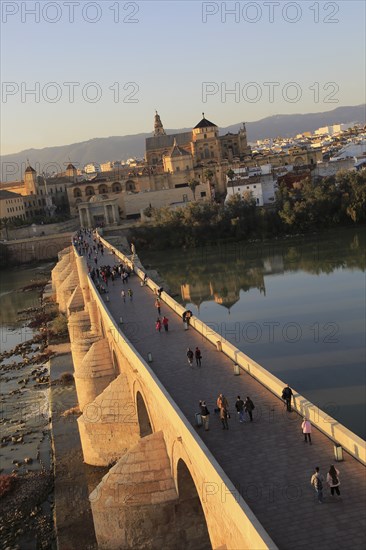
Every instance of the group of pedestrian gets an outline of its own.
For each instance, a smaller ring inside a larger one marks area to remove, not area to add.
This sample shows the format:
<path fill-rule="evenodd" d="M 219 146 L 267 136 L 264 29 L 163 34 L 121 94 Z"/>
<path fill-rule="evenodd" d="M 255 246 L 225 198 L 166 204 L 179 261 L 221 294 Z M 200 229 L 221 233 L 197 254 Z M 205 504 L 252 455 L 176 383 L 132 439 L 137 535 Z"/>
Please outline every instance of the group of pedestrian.
<path fill-rule="evenodd" d="M 340 481 L 339 477 L 340 473 L 333 465 L 331 465 L 326 477 L 326 482 L 330 489 L 331 497 L 335 494 L 340 498 Z M 320 473 L 320 469 L 317 465 L 309 483 L 314 487 L 317 497 L 319 503 L 323 503 L 324 499 L 323 493 L 324 491 L 324 476 Z M 312 446 L 311 432 L 312 434 L 312 426 L 310 421 L 305 415 L 301 425 L 301 429 L 304 436 L 304 443 L 308 443 Z M 291 403 L 293 396 L 292 388 L 287 384 L 282 393 L 282 398 L 285 402 L 286 409 L 288 412 L 292 412 Z"/>
<path fill-rule="evenodd" d="M 253 402 L 248 395 L 245 400 L 244 402 L 238 394 L 237 399 L 235 405 L 236 410 L 239 417 L 239 422 L 241 423 L 246 422 L 248 417 L 251 423 L 253 420 L 253 411 L 255 407 L 254 403 Z"/>
<path fill-rule="evenodd" d="M 193 315 L 191 310 L 187 310 L 183 312 L 182 318 L 185 330 L 187 330 L 188 329 L 190 325 L 190 321 Z"/>
<path fill-rule="evenodd" d="M 189 346 L 187 349 L 186 356 L 187 354 L 188 363 L 190 367 L 193 367 L 193 359 L 195 358 L 197 368 L 202 366 L 201 360 L 202 362 L 202 356 L 201 351 L 197 345 L 194 352 Z"/>
<path fill-rule="evenodd" d="M 339 490 L 340 482 L 340 472 L 332 465 L 331 465 L 326 477 L 326 482 L 330 489 L 331 497 L 336 493 L 339 498 L 340 496 L 340 488 Z M 317 466 L 314 473 L 311 478 L 310 483 L 314 487 L 317 497 L 319 503 L 323 503 L 324 499 L 323 493 L 324 489 L 324 476 L 320 472 L 320 468 Z"/>
<path fill-rule="evenodd" d="M 165 316 L 164 315 L 162 319 L 161 320 L 159 316 L 156 321 L 155 327 L 157 331 L 158 332 L 160 333 L 162 328 L 164 328 L 164 332 L 168 332 L 169 328 L 169 321 L 167 317 Z"/>
<path fill-rule="evenodd" d="M 253 420 L 253 411 L 255 407 L 253 402 L 248 395 L 245 401 L 242 400 L 240 396 L 237 396 L 235 406 L 241 423 L 246 421 L 246 414 L 252 422 Z M 214 412 L 218 412 L 222 425 L 222 429 L 229 430 L 229 423 L 228 421 L 231 417 L 229 410 L 229 404 L 227 399 L 221 392 L 216 401 L 217 408 Z M 202 420 L 202 424 L 207 432 L 209 429 L 209 417 L 210 413 L 205 400 L 199 401 L 200 412 L 200 416 Z"/>
<path fill-rule="evenodd" d="M 118 264 L 112 267 L 108 265 L 102 265 L 98 267 L 99 256 L 104 257 L 104 246 L 94 235 L 90 230 L 81 229 L 74 238 L 73 243 L 79 254 L 87 256 L 90 261 L 94 258 L 95 267 L 88 266 L 90 276 L 100 293 L 108 292 L 108 282 L 111 281 L 113 285 L 115 280 L 119 275 L 123 284 L 127 284 L 131 271 L 129 267 L 123 263 Z M 315 490 L 319 504 L 324 502 L 324 483 L 328 485 L 332 497 L 336 494 L 340 499 L 340 471 L 331 465 L 325 479 L 317 465 L 310 481 L 311 485 Z M 255 405 L 248 395 L 244 401 L 238 394 L 235 403 L 235 408 L 240 423 L 252 422 Z M 216 401 L 217 408 L 214 412 L 218 412 L 223 430 L 229 430 L 229 421 L 231 417 L 227 398 L 221 392 Z M 163 328 L 166 333 L 169 329 L 169 319 L 164 315 L 161 320 L 161 295 L 164 289 L 160 287 L 156 293 L 155 305 L 158 315 L 155 325 L 156 331 L 160 333 Z M 186 352 L 189 366 L 193 367 L 194 359 L 197 367 L 201 367 L 202 355 L 201 351 L 197 345 L 194 352 L 189 346 Z M 199 404 L 200 411 L 198 415 L 202 421 L 205 431 L 209 431 L 209 421 L 210 413 L 206 401 L 202 400 Z M 310 420 L 304 415 L 301 427 L 304 438 L 304 443 L 312 445 L 311 433 L 312 429 Z M 282 396 L 287 411 L 292 412 L 291 402 L 295 396 L 288 383 L 283 389 Z M 191 310 L 186 310 L 183 314 L 184 329 L 188 329 L 192 315 Z M 128 287 L 127 294 L 124 288 L 121 292 L 121 299 L 126 303 L 126 295 L 131 302 L 133 298 L 133 290 Z M 141 286 L 147 285 L 148 278 L 145 273 Z M 92 239 L 92 244 L 87 239 Z"/>

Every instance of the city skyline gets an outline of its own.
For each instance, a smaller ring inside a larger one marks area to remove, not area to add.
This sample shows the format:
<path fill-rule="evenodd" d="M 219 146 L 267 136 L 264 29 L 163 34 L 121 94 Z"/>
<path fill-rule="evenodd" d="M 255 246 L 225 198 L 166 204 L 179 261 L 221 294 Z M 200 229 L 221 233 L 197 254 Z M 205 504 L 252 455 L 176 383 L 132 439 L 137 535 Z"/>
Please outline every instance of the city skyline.
<path fill-rule="evenodd" d="M 2 4 L 2 152 L 3 156 L 30 148 L 40 148 L 85 141 L 95 138 L 151 132 L 154 111 L 159 110 L 165 128 L 185 128 L 198 120 L 202 111 L 223 127 L 243 120 L 251 122 L 273 115 L 324 112 L 343 105 L 358 105 L 364 103 L 364 3 L 358 2 L 176 2 L 108 2 L 50 2 L 44 5 L 34 2 L 6 2 Z"/>

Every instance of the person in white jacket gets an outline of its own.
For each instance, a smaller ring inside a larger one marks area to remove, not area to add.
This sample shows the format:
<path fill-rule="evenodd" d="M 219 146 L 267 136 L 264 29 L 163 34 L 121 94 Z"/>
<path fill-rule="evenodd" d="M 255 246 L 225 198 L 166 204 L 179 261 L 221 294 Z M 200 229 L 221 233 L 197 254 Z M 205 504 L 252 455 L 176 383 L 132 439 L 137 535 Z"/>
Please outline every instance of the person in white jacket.
<path fill-rule="evenodd" d="M 327 484 L 329 485 L 331 491 L 331 495 L 334 496 L 334 491 L 339 497 L 340 495 L 340 491 L 339 487 L 340 483 L 339 476 L 339 471 L 333 466 L 335 465 L 331 465 L 326 477 Z"/>
<path fill-rule="evenodd" d="M 301 427 L 302 427 L 302 431 L 304 435 L 304 442 L 307 443 L 309 439 L 310 446 L 311 444 L 312 446 L 311 435 L 312 429 L 310 421 L 305 417 L 304 418 Z"/>

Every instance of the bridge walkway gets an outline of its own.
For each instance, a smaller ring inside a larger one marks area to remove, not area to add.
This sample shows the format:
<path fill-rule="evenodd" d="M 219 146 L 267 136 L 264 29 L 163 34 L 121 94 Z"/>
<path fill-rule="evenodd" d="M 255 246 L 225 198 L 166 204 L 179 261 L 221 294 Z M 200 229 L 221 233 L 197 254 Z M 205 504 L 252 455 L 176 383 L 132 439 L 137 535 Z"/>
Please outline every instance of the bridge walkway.
<path fill-rule="evenodd" d="M 320 506 L 310 482 L 314 467 L 318 465 L 325 478 L 330 465 L 334 463 L 333 442 L 314 427 L 312 435 L 313 445 L 305 444 L 301 430 L 302 419 L 296 412 L 288 413 L 279 399 L 246 372 L 234 377 L 232 361 L 192 328 L 184 330 L 182 319 L 162 302 L 161 314 L 169 317 L 169 331 L 158 333 L 155 328 L 157 313 L 154 293 L 147 287 L 141 287 L 139 278 L 133 274 L 126 286 L 119 280 L 113 285 L 109 282 L 109 300 L 106 304 L 117 323 L 123 318 L 122 330 L 146 361 L 150 352 L 154 358 L 150 366 L 193 426 L 199 400 L 206 400 L 210 413 L 210 431 L 197 428 L 197 432 L 280 550 L 333 550 L 348 547 L 354 550 L 366 547 L 366 479 L 364 466 L 344 451 L 345 461 L 335 465 L 340 470 L 341 486 L 341 499 L 332 496 L 324 483 L 325 502 Z M 250 396 L 255 405 L 252 423 L 239 423 L 234 405 L 237 396 Z M 219 417 L 214 411 L 217 396 L 221 392 L 227 397 L 231 414 L 228 431 L 222 429 Z M 202 367 L 189 368 L 185 351 L 189 345 L 193 351 L 197 345 L 202 353 Z M 98 266 L 116 263 L 113 254 L 105 251 L 104 256 L 98 255 Z M 134 290 L 133 300 L 124 303 L 120 295 L 122 288 Z"/>

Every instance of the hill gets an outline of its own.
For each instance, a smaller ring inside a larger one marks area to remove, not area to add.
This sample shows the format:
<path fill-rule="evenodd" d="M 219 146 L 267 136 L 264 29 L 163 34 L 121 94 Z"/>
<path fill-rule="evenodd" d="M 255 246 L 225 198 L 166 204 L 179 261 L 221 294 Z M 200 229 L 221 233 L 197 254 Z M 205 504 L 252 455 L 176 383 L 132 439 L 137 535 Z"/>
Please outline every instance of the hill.
<path fill-rule="evenodd" d="M 64 170 L 70 159 L 77 167 L 81 167 L 90 162 L 95 162 L 99 163 L 111 160 L 127 159 L 133 157 L 143 157 L 145 150 L 145 137 L 151 137 L 152 133 L 141 133 L 136 135 L 114 136 L 103 138 L 94 138 L 88 141 L 61 146 L 25 150 L 18 153 L 1 156 L 1 181 L 9 181 L 22 178 L 27 158 L 39 174 L 43 171 L 51 172 Z M 248 141 L 252 142 L 267 137 L 271 138 L 279 136 L 288 137 L 307 131 L 313 131 L 320 127 L 338 123 L 346 123 L 356 121 L 362 123 L 366 123 L 365 110 L 365 105 L 340 107 L 328 112 L 270 116 L 258 121 L 247 123 L 247 129 Z M 220 135 L 229 132 L 237 132 L 241 125 L 241 122 L 220 129 Z M 179 129 L 166 129 L 167 133 L 176 133 L 190 130 L 190 128 L 183 128 Z"/>

